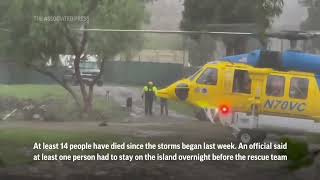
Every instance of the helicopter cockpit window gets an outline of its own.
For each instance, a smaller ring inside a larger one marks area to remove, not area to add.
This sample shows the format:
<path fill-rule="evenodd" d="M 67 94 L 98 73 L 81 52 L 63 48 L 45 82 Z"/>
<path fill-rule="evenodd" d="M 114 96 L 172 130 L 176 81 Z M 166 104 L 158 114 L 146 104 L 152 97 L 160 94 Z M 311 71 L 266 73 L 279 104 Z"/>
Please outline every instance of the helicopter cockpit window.
<path fill-rule="evenodd" d="M 308 92 L 309 80 L 304 78 L 293 78 L 291 79 L 290 88 L 290 96 L 291 98 L 302 99 L 306 99 L 308 95 Z"/>
<path fill-rule="evenodd" d="M 286 79 L 282 76 L 272 76 L 274 75 L 268 77 L 268 78 L 266 90 L 266 94 L 269 96 L 280 97 L 284 96 L 285 80 Z"/>
<path fill-rule="evenodd" d="M 237 93 L 241 93 L 250 94 L 251 92 L 251 84 L 252 80 L 250 78 L 248 71 L 244 70 L 235 70 L 234 75 L 233 88 L 233 92 Z"/>
<path fill-rule="evenodd" d="M 203 69 L 202 67 L 201 69 L 197 70 L 194 74 L 189 77 L 189 80 L 193 81 L 197 76 Z"/>
<path fill-rule="evenodd" d="M 201 84 L 212 85 L 216 85 L 217 83 L 217 75 L 218 77 L 217 73 L 217 69 L 213 68 L 209 68 L 207 69 L 206 69 L 197 81 L 197 83 Z"/>

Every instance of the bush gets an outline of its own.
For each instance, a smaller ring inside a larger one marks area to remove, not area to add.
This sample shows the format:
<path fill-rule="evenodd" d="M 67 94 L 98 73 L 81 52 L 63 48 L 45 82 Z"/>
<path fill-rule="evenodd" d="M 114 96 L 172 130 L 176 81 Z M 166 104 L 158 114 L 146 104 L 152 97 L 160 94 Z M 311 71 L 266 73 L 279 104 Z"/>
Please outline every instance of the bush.
<path fill-rule="evenodd" d="M 0 158 L 0 166 L 1 168 L 6 167 L 6 165 L 4 161 L 3 161 L 1 157 Z"/>
<path fill-rule="evenodd" d="M 286 143 L 288 144 L 288 148 L 284 150 L 281 150 L 280 153 L 281 155 L 285 155 L 287 156 L 289 161 L 289 166 L 287 167 L 291 170 L 295 170 L 299 169 L 303 167 L 309 166 L 313 163 L 314 157 L 311 156 L 308 148 L 308 144 L 305 142 L 288 138 L 282 138 L 281 141 L 282 143 Z"/>

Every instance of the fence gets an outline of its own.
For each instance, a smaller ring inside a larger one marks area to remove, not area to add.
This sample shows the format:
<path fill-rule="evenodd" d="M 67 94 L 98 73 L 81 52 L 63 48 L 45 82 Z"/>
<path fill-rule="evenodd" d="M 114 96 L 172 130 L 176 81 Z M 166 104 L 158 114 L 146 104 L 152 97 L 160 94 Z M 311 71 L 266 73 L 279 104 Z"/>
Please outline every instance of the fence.
<path fill-rule="evenodd" d="M 144 84 L 148 81 L 153 80 L 158 86 L 164 86 L 169 84 L 193 72 L 194 72 L 193 68 L 184 68 L 184 66 L 180 64 L 162 63 L 140 62 L 126 62 L 112 61 L 106 63 L 104 77 L 104 81 L 109 82 L 127 84 L 132 84 L 137 85 Z"/>
<path fill-rule="evenodd" d="M 105 63 L 105 70 L 103 76 L 103 81 L 110 83 L 115 83 L 137 85 L 145 84 L 148 81 L 152 80 L 160 86 L 164 86 L 169 84 L 185 76 L 190 74 L 195 71 L 194 68 L 184 68 L 182 64 L 161 63 L 143 62 L 130 62 L 114 61 L 110 61 Z M 0 84 L 51 84 L 55 83 L 53 80 L 39 73 L 18 65 L 14 63 L 4 62 L 0 62 Z M 57 70 L 52 69 L 52 71 L 61 76 L 62 74 L 61 69 Z"/>

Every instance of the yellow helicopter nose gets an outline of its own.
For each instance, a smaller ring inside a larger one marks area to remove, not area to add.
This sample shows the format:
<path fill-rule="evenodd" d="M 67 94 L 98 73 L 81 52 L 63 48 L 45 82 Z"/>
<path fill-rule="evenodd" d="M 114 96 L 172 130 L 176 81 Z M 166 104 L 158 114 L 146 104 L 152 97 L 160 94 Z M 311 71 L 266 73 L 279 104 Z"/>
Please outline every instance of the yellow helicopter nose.
<path fill-rule="evenodd" d="M 157 92 L 157 96 L 161 98 L 164 98 L 170 100 L 177 100 L 186 101 L 189 95 L 189 86 L 186 82 L 182 81 L 179 81 L 171 85 L 166 88 L 162 89 L 158 91 Z"/>
<path fill-rule="evenodd" d="M 170 90 L 168 87 L 157 91 L 156 96 L 162 98 L 170 100 L 173 100 L 174 98 L 174 97 L 170 91 Z"/>

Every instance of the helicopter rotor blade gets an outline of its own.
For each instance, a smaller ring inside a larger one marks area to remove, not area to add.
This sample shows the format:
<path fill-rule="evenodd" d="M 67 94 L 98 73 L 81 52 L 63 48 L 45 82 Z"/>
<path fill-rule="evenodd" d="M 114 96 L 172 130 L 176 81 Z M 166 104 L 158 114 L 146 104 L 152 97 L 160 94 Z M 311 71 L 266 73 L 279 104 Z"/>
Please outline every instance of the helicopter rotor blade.
<path fill-rule="evenodd" d="M 318 31 L 284 31 L 274 32 L 258 33 L 242 32 L 238 32 L 216 31 L 186 31 L 164 30 L 135 30 L 115 29 L 73 29 L 77 31 L 99 32 L 120 32 L 145 33 L 149 33 L 170 34 L 198 34 L 219 35 L 228 35 L 243 36 L 247 36 L 256 38 L 261 39 L 261 37 L 272 38 L 282 39 L 286 39 L 292 41 L 302 40 L 306 40 L 320 37 L 320 32 Z"/>
<path fill-rule="evenodd" d="M 312 32 L 306 31 L 308 32 L 302 31 L 282 31 L 278 32 L 266 33 L 266 36 L 272 38 L 285 39 L 294 41 L 295 40 L 306 40 L 320 37 L 320 32 Z"/>
<path fill-rule="evenodd" d="M 205 31 L 182 31 L 164 30 L 132 30 L 114 29 L 76 29 L 74 30 L 83 31 L 102 32 L 124 32 L 143 33 L 153 33 L 176 34 L 203 34 L 228 35 L 240 35 L 249 36 L 254 35 L 254 33 L 240 32 L 227 32 L 219 31 L 215 32 Z"/>

